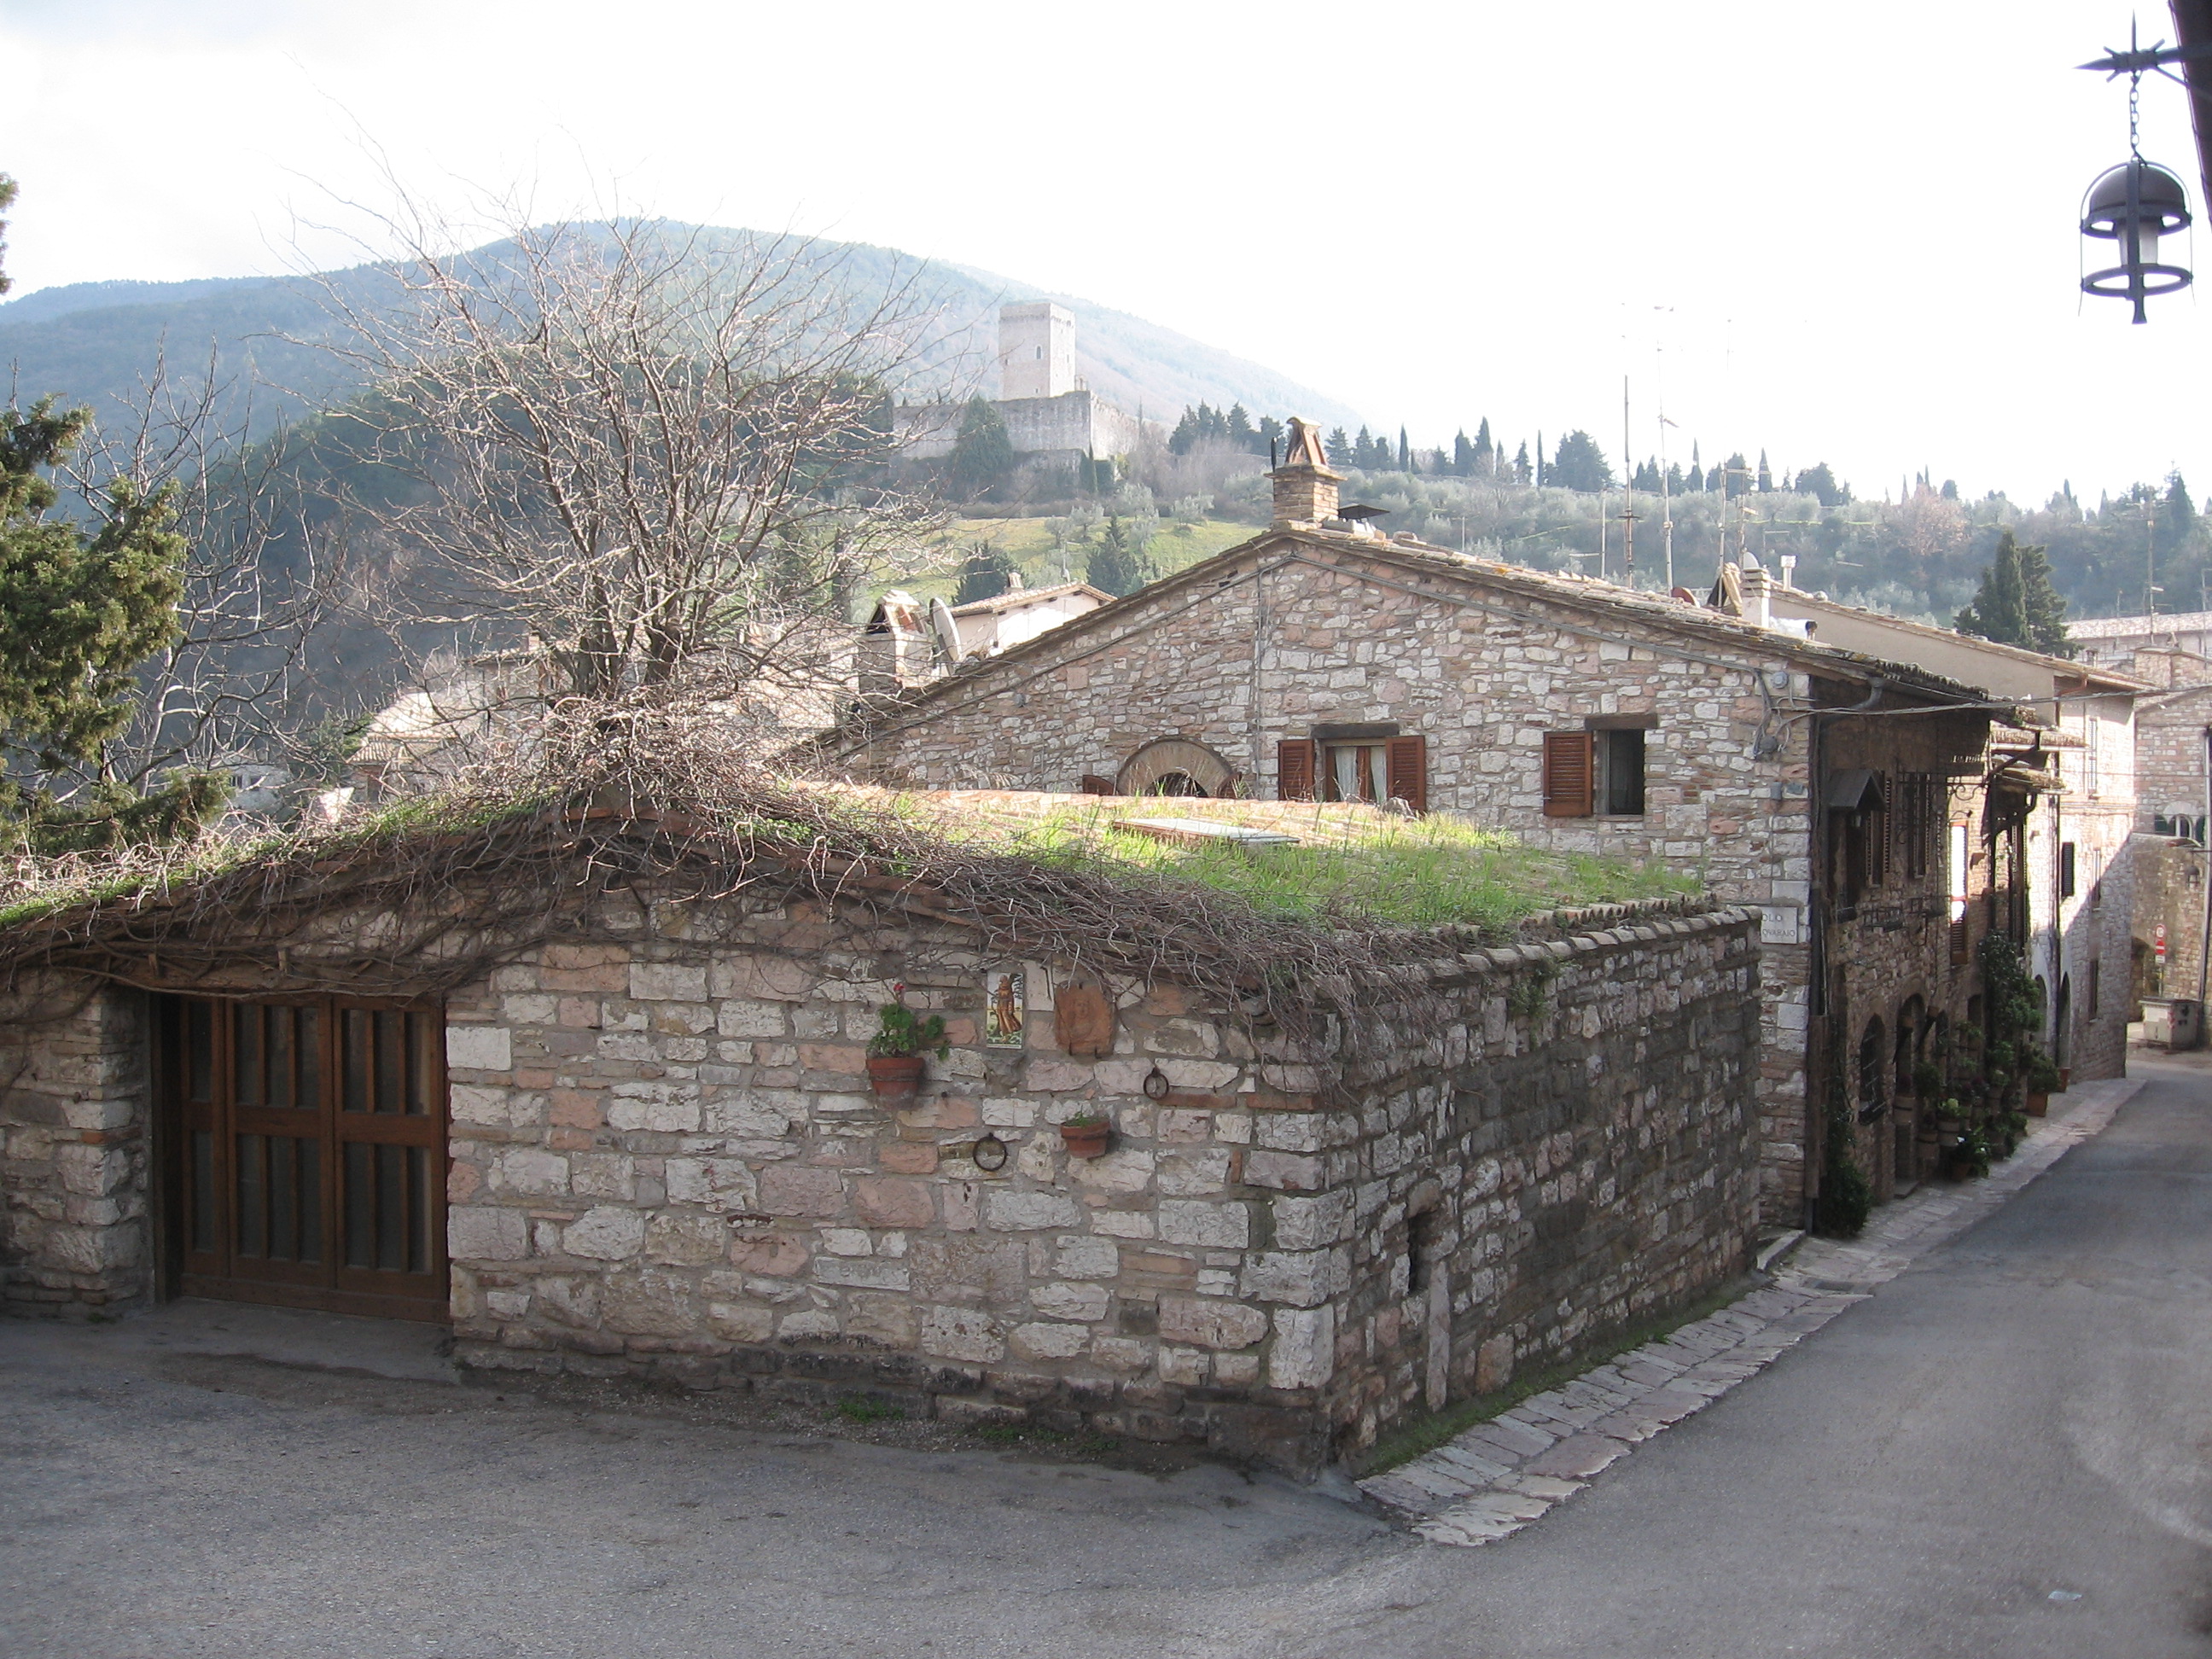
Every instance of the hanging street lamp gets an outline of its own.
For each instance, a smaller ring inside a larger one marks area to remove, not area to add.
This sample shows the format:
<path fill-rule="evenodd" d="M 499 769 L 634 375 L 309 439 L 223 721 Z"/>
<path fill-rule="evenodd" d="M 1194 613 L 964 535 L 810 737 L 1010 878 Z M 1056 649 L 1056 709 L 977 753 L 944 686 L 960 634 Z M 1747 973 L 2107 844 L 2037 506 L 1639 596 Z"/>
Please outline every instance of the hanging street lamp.
<path fill-rule="evenodd" d="M 2119 263 L 2084 273 L 2081 287 L 2088 295 L 2131 301 L 2136 325 L 2146 322 L 2146 298 L 2173 293 L 2191 284 L 2192 273 L 2183 266 L 2160 262 L 2160 240 L 2191 224 L 2183 184 L 2173 173 L 2138 156 L 2100 175 L 2086 195 L 2081 228 L 2085 237 L 2112 241 Z"/>
<path fill-rule="evenodd" d="M 2142 157 L 2139 141 L 2139 102 L 2142 77 L 2153 71 L 2186 85 L 2167 65 L 2206 55 L 2203 46 L 2140 46 L 2131 24 L 2130 46 L 2079 67 L 2130 78 L 2130 161 L 2100 175 L 2085 196 L 2079 228 L 2093 246 L 2086 262 L 2100 267 L 2085 270 L 2080 284 L 2086 294 L 2130 301 L 2135 325 L 2146 322 L 2146 300 L 2179 291 L 2191 283 L 2191 273 L 2185 265 L 2161 258 L 2160 240 L 2188 228 L 2191 222 L 2185 185 L 2173 173 Z"/>

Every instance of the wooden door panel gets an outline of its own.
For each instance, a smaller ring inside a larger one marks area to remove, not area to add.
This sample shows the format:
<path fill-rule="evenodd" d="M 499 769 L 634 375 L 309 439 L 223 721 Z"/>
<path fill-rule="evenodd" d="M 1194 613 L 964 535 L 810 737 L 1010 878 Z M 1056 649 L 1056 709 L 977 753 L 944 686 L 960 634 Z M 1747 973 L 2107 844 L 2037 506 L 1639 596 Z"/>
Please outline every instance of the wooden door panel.
<path fill-rule="evenodd" d="M 185 1293 L 281 1302 L 357 1313 L 442 1320 L 448 1306 L 443 1244 L 446 1109 L 442 1012 L 434 1007 L 327 999 L 285 1002 L 222 1002 L 174 1000 L 161 1018 L 160 1087 L 180 1168 L 172 1185 L 183 1215 L 177 1231 Z"/>

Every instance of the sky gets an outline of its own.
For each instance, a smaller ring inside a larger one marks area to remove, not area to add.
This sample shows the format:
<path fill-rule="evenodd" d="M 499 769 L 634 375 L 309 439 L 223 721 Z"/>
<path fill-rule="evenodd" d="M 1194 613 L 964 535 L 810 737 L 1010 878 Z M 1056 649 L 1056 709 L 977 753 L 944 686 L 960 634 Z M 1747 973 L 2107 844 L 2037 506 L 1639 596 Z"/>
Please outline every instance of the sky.
<path fill-rule="evenodd" d="M 6 260 L 18 295 L 77 281 L 285 273 L 368 258 L 395 191 L 467 218 L 485 199 L 523 199 L 538 219 L 610 209 L 858 240 L 979 267 L 1130 312 L 1280 370 L 1430 444 L 1486 416 L 1508 444 L 1581 426 L 1620 454 L 1626 377 L 1632 452 L 1674 457 L 1741 449 L 1790 471 L 1825 459 L 1864 497 L 1896 495 L 1909 473 L 2038 503 L 2067 481 L 2086 499 L 2176 470 L 2212 489 L 2212 406 L 2197 387 L 2212 338 L 2212 299 L 2186 292 L 2130 327 L 2125 305 L 2080 295 L 2081 192 L 2128 153 L 2127 86 L 2070 67 L 2126 40 L 2130 11 L 2106 0 L 1944 6 L 1868 0 L 1847 8 L 1588 0 L 1579 6 L 1405 0 L 1389 9 L 1130 0 L 1097 9 L 969 0 L 586 4 L 564 0 L 0 0 L 0 167 L 21 184 Z M 2142 90 L 2142 151 L 2181 172 L 2202 211 L 2182 89 L 2155 79 Z M 2150 0 L 2143 36 L 2172 36 L 2170 15 Z"/>

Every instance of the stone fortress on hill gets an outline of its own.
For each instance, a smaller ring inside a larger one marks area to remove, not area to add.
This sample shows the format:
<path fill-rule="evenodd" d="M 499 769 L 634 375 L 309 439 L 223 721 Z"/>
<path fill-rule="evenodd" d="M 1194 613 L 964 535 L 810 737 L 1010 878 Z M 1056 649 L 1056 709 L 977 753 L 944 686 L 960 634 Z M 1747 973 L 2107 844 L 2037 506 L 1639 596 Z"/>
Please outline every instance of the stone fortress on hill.
<path fill-rule="evenodd" d="M 1075 318 L 1067 309 L 1049 301 L 1005 304 L 1000 310 L 998 346 L 1000 396 L 992 402 L 1005 424 L 1012 447 L 1034 466 L 1063 466 L 1131 453 L 1153 425 L 1108 403 L 1087 388 L 1076 372 Z M 967 407 L 965 401 L 897 405 L 894 413 L 905 458 L 917 462 L 940 459 L 953 450 Z"/>

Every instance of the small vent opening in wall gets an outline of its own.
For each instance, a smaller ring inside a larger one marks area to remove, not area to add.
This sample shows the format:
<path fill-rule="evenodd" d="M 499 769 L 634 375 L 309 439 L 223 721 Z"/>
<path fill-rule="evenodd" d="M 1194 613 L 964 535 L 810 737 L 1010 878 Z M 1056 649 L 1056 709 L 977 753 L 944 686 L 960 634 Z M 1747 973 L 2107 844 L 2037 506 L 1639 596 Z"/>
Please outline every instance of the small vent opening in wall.
<path fill-rule="evenodd" d="M 1437 1212 L 1432 1209 L 1407 1217 L 1407 1292 L 1408 1296 L 1425 1293 L 1429 1286 Z"/>

